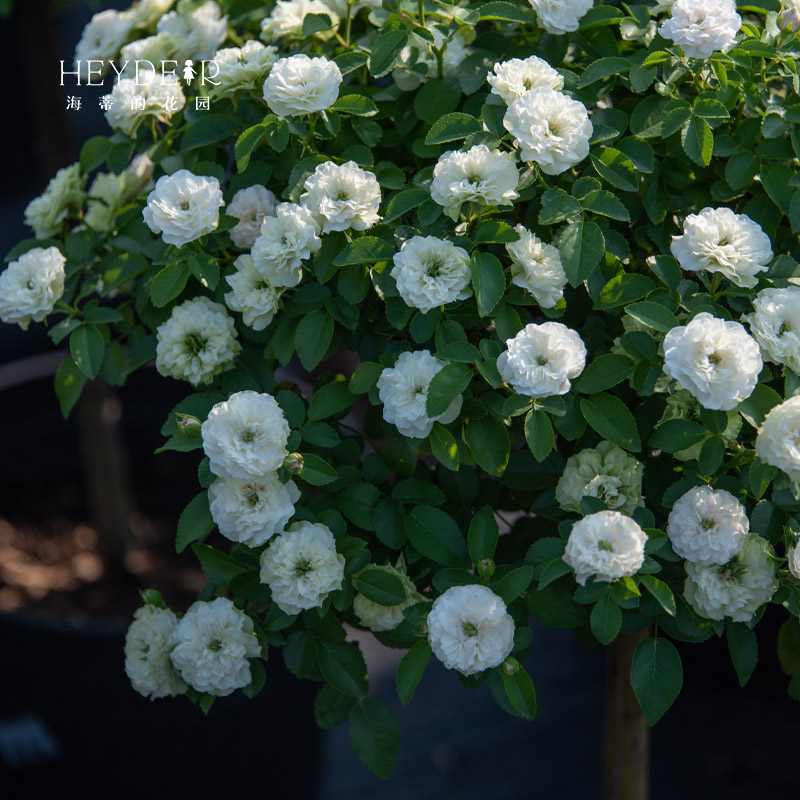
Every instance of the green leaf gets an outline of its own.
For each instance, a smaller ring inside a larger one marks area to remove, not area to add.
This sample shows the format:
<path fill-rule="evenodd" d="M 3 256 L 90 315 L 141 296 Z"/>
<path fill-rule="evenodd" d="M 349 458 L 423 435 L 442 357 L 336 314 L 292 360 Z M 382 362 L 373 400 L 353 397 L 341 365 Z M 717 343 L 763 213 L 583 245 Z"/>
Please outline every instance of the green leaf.
<path fill-rule="evenodd" d="M 466 364 L 459 362 L 453 362 L 448 364 L 435 374 L 428 387 L 426 402 L 426 414 L 433 419 L 444 414 L 454 400 L 462 394 L 464 390 L 468 387 L 473 375 L 473 369 Z"/>
<path fill-rule="evenodd" d="M 627 209 L 617 197 L 607 190 L 596 190 L 588 193 L 582 200 L 581 203 L 584 209 L 593 213 L 599 214 L 620 221 L 630 221 L 630 214 Z"/>
<path fill-rule="evenodd" d="M 629 71 L 631 67 L 631 63 L 628 59 L 620 57 L 606 57 L 593 62 L 587 67 L 581 71 L 577 81 L 578 88 L 582 88 L 604 78 Z"/>
<path fill-rule="evenodd" d="M 656 288 L 654 282 L 646 276 L 638 274 L 619 273 L 606 283 L 599 293 L 595 307 L 599 309 L 606 309 L 615 308 L 632 302 L 646 295 L 651 291 Z"/>
<path fill-rule="evenodd" d="M 462 533 L 454 519 L 442 510 L 429 506 L 421 505 L 413 508 L 406 518 L 405 529 L 409 540 L 420 553 L 431 560 L 449 567 L 468 567 L 470 562 L 467 547 Z"/>
<path fill-rule="evenodd" d="M 221 114 L 205 114 L 189 124 L 180 148 L 184 151 L 201 147 L 228 139 L 239 129 L 239 123 L 234 117 Z"/>
<path fill-rule="evenodd" d="M 351 709 L 356 701 L 350 696 L 342 694 L 326 683 L 318 693 L 314 702 L 314 718 L 321 729 L 330 729 L 342 724 L 347 721 Z"/>
<path fill-rule="evenodd" d="M 698 458 L 698 470 L 701 475 L 710 476 L 714 474 L 720 467 L 724 458 L 725 448 L 725 444 L 723 440 L 720 436 L 713 436 L 705 441 L 702 446 Z"/>
<path fill-rule="evenodd" d="M 205 254 L 199 255 L 192 255 L 188 262 L 189 268 L 192 274 L 203 287 L 208 288 L 212 291 L 216 290 L 220 276 L 220 270 L 219 266 L 214 258 Z"/>
<path fill-rule="evenodd" d="M 366 96 L 358 94 L 352 94 L 339 97 L 329 110 L 352 115 L 366 117 L 372 116 L 378 113 L 378 109 L 374 102 Z"/>
<path fill-rule="evenodd" d="M 310 372 L 318 365 L 325 355 L 331 343 L 334 330 L 334 323 L 333 319 L 326 310 L 320 309 L 303 317 L 297 329 L 295 336 L 295 342 L 297 354 L 304 368 Z"/>
<path fill-rule="evenodd" d="M 554 435 L 549 416 L 543 410 L 531 409 L 526 416 L 524 424 L 524 430 L 525 438 L 529 448 L 535 459 L 539 462 L 543 461 L 554 449 Z"/>
<path fill-rule="evenodd" d="M 370 391 L 375 385 L 383 369 L 381 364 L 373 362 L 362 362 L 353 373 L 349 383 L 349 390 L 354 394 L 364 394 Z"/>
<path fill-rule="evenodd" d="M 107 137 L 101 136 L 93 136 L 86 141 L 82 147 L 80 153 L 80 171 L 83 175 L 87 175 L 106 161 L 111 142 Z"/>
<path fill-rule="evenodd" d="M 395 251 L 393 247 L 382 239 L 371 236 L 363 236 L 348 244 L 332 262 L 334 266 L 344 266 L 353 264 L 370 263 L 391 259 Z"/>
<path fill-rule="evenodd" d="M 730 618 L 726 618 L 726 623 L 725 627 L 730 657 L 737 675 L 740 686 L 744 686 L 749 680 L 758 662 L 758 646 L 755 632 L 744 623 L 740 622 L 733 622 Z"/>
<path fill-rule="evenodd" d="M 591 427 L 604 438 L 627 450 L 638 453 L 641 449 L 641 444 L 633 415 L 622 401 L 611 395 L 604 393 L 591 395 L 588 399 L 581 399 L 580 406 L 582 414 Z"/>
<path fill-rule="evenodd" d="M 479 20 L 491 19 L 530 24 L 533 22 L 532 15 L 529 9 L 524 9 L 514 4 L 500 0 L 494 0 L 480 6 L 478 9 L 480 15 Z"/>
<path fill-rule="evenodd" d="M 682 131 L 681 140 L 685 152 L 694 162 L 702 166 L 707 166 L 711 160 L 713 149 L 713 134 L 709 125 L 703 118 L 692 118 Z"/>
<path fill-rule="evenodd" d="M 264 120 L 265 130 L 265 135 L 267 142 L 272 149 L 279 153 L 283 151 L 288 143 L 289 135 L 289 128 L 286 121 L 270 113 Z"/>
<path fill-rule="evenodd" d="M 332 687 L 343 694 L 358 698 L 366 694 L 368 690 L 367 668 L 360 650 L 356 645 L 342 641 L 320 640 L 318 654 L 318 663 L 323 676 Z"/>
<path fill-rule="evenodd" d="M 463 139 L 482 130 L 481 122 L 471 115 L 459 112 L 453 112 L 438 118 L 430 128 L 425 140 L 425 145 L 435 145 Z"/>
<path fill-rule="evenodd" d="M 723 103 L 718 100 L 707 98 L 700 98 L 695 101 L 692 111 L 694 116 L 717 122 L 721 122 L 729 119 L 729 114 L 727 109 Z"/>
<path fill-rule="evenodd" d="M 776 406 L 782 402 L 782 396 L 769 387 L 763 384 L 757 384 L 754 390 L 749 397 L 742 401 L 737 407 L 737 409 L 745 419 L 755 428 L 760 428 L 767 414 Z"/>
<path fill-rule="evenodd" d="M 691 447 L 704 439 L 707 434 L 701 425 L 690 420 L 672 419 L 658 424 L 648 442 L 652 447 L 672 453 Z"/>
<path fill-rule="evenodd" d="M 308 410 L 308 421 L 318 421 L 341 413 L 354 404 L 357 396 L 350 392 L 346 381 L 334 381 L 317 389 L 312 398 Z"/>
<path fill-rule="evenodd" d="M 81 326 L 72 332 L 69 342 L 71 355 L 75 364 L 86 377 L 94 379 L 99 372 L 105 353 L 105 342 L 99 330 L 93 326 Z"/>
<path fill-rule="evenodd" d="M 579 377 L 575 385 L 576 391 L 587 394 L 593 394 L 613 387 L 629 377 L 633 373 L 634 362 L 626 356 L 619 354 L 605 354 L 594 360 Z"/>
<path fill-rule="evenodd" d="M 497 220 L 489 220 L 478 227 L 473 237 L 473 241 L 477 244 L 496 243 L 508 243 L 520 240 L 520 235 L 510 224 Z"/>
<path fill-rule="evenodd" d="M 250 571 L 248 567 L 236 561 L 228 555 L 207 544 L 193 542 L 192 549 L 199 561 L 205 575 L 212 584 L 219 585 L 228 585 L 233 578 Z"/>
<path fill-rule="evenodd" d="M 301 31 L 303 39 L 307 39 L 318 33 L 330 31 L 333 26 L 331 18 L 328 14 L 306 14 L 303 18 Z"/>
<path fill-rule="evenodd" d="M 527 565 L 512 570 L 502 578 L 494 589 L 495 593 L 508 605 L 527 590 L 531 583 L 533 575 L 533 568 Z"/>
<path fill-rule="evenodd" d="M 593 222 L 578 222 L 567 226 L 562 229 L 558 242 L 558 247 L 567 279 L 572 287 L 577 287 L 586 280 L 605 252 L 605 244 L 602 232 L 598 225 Z"/>
<path fill-rule="evenodd" d="M 354 524 L 366 530 L 374 530 L 374 509 L 380 497 L 380 491 L 374 484 L 363 482 L 358 482 L 348 486 L 339 493 L 339 507 L 343 514 Z"/>
<path fill-rule="evenodd" d="M 539 225 L 552 225 L 579 215 L 581 210 L 581 205 L 576 198 L 562 191 L 550 189 L 543 194 L 541 202 L 542 206 L 538 218 Z"/>
<path fill-rule="evenodd" d="M 470 419 L 466 426 L 466 440 L 480 467 L 491 475 L 501 475 L 505 470 L 508 463 L 510 446 L 508 431 L 503 421 L 490 414 L 480 419 Z"/>
<path fill-rule="evenodd" d="M 396 62 L 408 39 L 408 33 L 404 30 L 395 29 L 386 31 L 380 34 L 374 44 L 368 62 L 368 67 L 372 77 L 379 78 L 388 74 L 394 67 Z"/>
<path fill-rule="evenodd" d="M 419 189 L 407 189 L 394 194 L 388 200 L 383 216 L 383 222 L 387 223 L 396 219 L 411 210 L 417 207 L 430 198 L 429 192 Z"/>
<path fill-rule="evenodd" d="M 124 318 L 117 310 L 109 307 L 100 306 L 88 310 L 85 314 L 85 319 L 87 323 L 94 324 L 112 324 L 118 322 L 122 322 Z"/>
<path fill-rule="evenodd" d="M 654 597 L 664 610 L 673 618 L 676 614 L 676 605 L 673 593 L 669 586 L 664 582 L 654 576 L 645 574 L 641 576 L 641 581 L 650 594 Z"/>
<path fill-rule="evenodd" d="M 598 174 L 610 184 L 624 191 L 638 191 L 638 181 L 633 163 L 629 157 L 617 149 L 611 148 L 606 148 L 601 151 L 600 156 L 590 155 L 591 162 Z"/>
<path fill-rule="evenodd" d="M 435 422 L 430 434 L 429 438 L 433 454 L 441 466 L 452 471 L 457 471 L 459 467 L 460 461 L 457 442 L 452 434 L 439 422 Z"/>
<path fill-rule="evenodd" d="M 483 560 L 493 558 L 496 549 L 499 533 L 498 525 L 491 506 L 485 505 L 473 516 L 468 533 L 468 548 L 472 562 L 476 565 Z"/>
<path fill-rule="evenodd" d="M 591 613 L 590 624 L 592 632 L 597 640 L 603 645 L 609 645 L 618 635 L 622 624 L 622 613 L 619 606 L 614 600 L 609 586 L 600 596 Z"/>
<path fill-rule="evenodd" d="M 367 567 L 356 577 L 356 589 L 373 602 L 385 606 L 394 606 L 403 603 L 406 599 L 406 592 L 403 583 L 396 575 L 374 567 Z"/>
<path fill-rule="evenodd" d="M 179 554 L 184 551 L 187 546 L 204 538 L 214 529 L 215 525 L 209 507 L 208 494 L 204 491 L 194 497 L 183 510 L 178 521 L 176 536 L 176 550 Z"/>
<path fill-rule="evenodd" d="M 509 702 L 516 713 L 522 718 L 528 721 L 534 720 L 538 713 L 536 693 L 532 680 L 525 670 L 520 665 L 511 675 L 501 666 L 499 671 L 501 676 L 504 689 Z"/>
<path fill-rule="evenodd" d="M 681 690 L 683 678 L 682 664 L 678 651 L 670 641 L 662 637 L 657 640 L 649 636 L 639 644 L 634 653 L 631 670 L 631 683 L 643 714 L 648 725 L 652 726 L 658 721 L 674 702 Z"/>
<path fill-rule="evenodd" d="M 261 123 L 246 129 L 237 139 L 234 150 L 237 168 L 240 173 L 245 171 L 249 165 L 252 154 L 256 149 L 263 138 L 267 128 L 266 124 Z"/>
<path fill-rule="evenodd" d="M 60 365 L 55 375 L 54 384 L 55 392 L 58 399 L 62 415 L 66 419 L 79 398 L 87 379 L 86 375 L 79 369 L 71 357 L 66 357 Z"/>
<path fill-rule="evenodd" d="M 630 304 L 624 309 L 627 314 L 643 324 L 658 331 L 665 333 L 680 324 L 677 318 L 668 308 L 657 303 L 646 301 Z"/>
<path fill-rule="evenodd" d="M 503 268 L 499 260 L 491 254 L 474 251 L 471 257 L 471 277 L 480 316 L 489 316 L 503 296 L 506 286 Z"/>
<path fill-rule="evenodd" d="M 303 453 L 303 467 L 299 474 L 300 477 L 308 483 L 315 486 L 322 486 L 332 482 L 339 477 L 335 468 L 319 456 L 307 453 Z"/>
<path fill-rule="evenodd" d="M 743 151 L 735 154 L 728 159 L 725 169 L 725 179 L 734 190 L 743 188 L 751 184 L 761 167 L 761 160 L 752 153 L 747 151 Z"/>
<path fill-rule="evenodd" d="M 401 735 L 399 726 L 391 711 L 380 701 L 371 696 L 360 701 L 351 709 L 348 721 L 349 738 L 352 749 L 363 763 L 380 778 L 387 779 L 391 776 L 398 756 Z"/>
<path fill-rule="evenodd" d="M 396 684 L 398 695 L 403 705 L 408 705 L 420 680 L 424 673 L 431 655 L 431 649 L 427 640 L 421 640 L 412 646 L 402 659 L 398 665 L 396 677 Z"/>
<path fill-rule="evenodd" d="M 191 272 L 186 262 L 181 263 L 168 265 L 157 274 L 150 285 L 150 295 L 153 305 L 157 308 L 162 308 L 179 295 L 185 287 Z"/>

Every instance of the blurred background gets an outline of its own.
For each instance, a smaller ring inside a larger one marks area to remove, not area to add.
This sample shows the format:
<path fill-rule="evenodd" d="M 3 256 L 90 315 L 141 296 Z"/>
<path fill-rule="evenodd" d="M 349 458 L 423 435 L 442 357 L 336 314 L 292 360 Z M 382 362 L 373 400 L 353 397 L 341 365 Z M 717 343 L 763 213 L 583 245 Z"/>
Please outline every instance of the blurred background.
<path fill-rule="evenodd" d="M 26 332 L 0 324 L 0 787 L 7 798 L 165 797 L 177 790 L 214 792 L 248 789 L 287 791 L 301 800 L 347 798 L 478 798 L 591 800 L 602 796 L 603 652 L 580 643 L 572 632 L 536 625 L 528 667 L 539 692 L 540 718 L 529 725 L 500 712 L 486 688 L 467 692 L 453 675 L 432 661 L 409 708 L 401 708 L 393 685 L 400 655 L 359 634 L 369 666 L 372 691 L 396 711 L 404 736 L 397 768 L 389 782 L 377 779 L 352 755 L 344 728 L 319 733 L 311 713 L 316 684 L 298 681 L 285 670 L 279 652 L 269 663 L 266 690 L 253 702 L 238 694 L 216 702 L 208 718 L 183 698 L 150 702 L 132 691 L 123 670 L 123 636 L 142 587 L 157 587 L 175 610 L 185 610 L 205 581 L 191 553 L 174 554 L 174 530 L 180 511 L 196 492 L 197 454 L 153 453 L 162 441 L 158 430 L 172 407 L 187 393 L 184 385 L 143 369 L 120 390 L 93 383 L 68 421 L 62 419 L 52 387 L 53 375 L 64 354 L 54 349 L 40 323 Z M 772 611 L 760 627 L 761 662 L 749 686 L 739 689 L 724 642 L 681 646 L 686 680 L 680 699 L 653 732 L 652 798 L 705 797 L 711 790 L 732 800 L 791 787 L 800 707 L 786 696 L 787 680 L 774 653 L 780 614 Z M 59 87 L 59 59 L 69 63 L 83 27 L 97 9 L 128 5 L 77 0 L 0 0 L 0 42 L 6 67 L 2 96 L 3 171 L 0 236 L 2 254 L 32 233 L 23 224 L 24 207 L 60 168 L 76 161 L 83 140 L 109 131 L 98 103 L 102 89 Z M 67 96 L 80 97 L 81 108 L 67 110 Z"/>

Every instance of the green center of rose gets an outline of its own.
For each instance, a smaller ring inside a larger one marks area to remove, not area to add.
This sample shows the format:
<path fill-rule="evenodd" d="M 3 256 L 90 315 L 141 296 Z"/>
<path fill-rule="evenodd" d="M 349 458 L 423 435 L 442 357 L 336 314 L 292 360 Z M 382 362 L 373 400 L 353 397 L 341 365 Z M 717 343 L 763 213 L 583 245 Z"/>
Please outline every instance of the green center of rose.
<path fill-rule="evenodd" d="M 259 495 L 253 490 L 251 490 L 246 497 L 247 502 L 250 507 L 254 507 L 258 504 L 259 500 Z"/>
<path fill-rule="evenodd" d="M 437 278 L 443 265 L 439 259 L 434 259 L 427 265 L 427 276 Z"/>
<path fill-rule="evenodd" d="M 244 443 L 249 443 L 253 442 L 255 438 L 255 434 L 252 429 L 246 428 L 241 431 L 240 436 L 240 440 Z"/>
<path fill-rule="evenodd" d="M 782 336 L 786 333 L 791 331 L 792 330 L 789 324 L 785 322 L 780 327 L 778 335 Z"/>
<path fill-rule="evenodd" d="M 184 341 L 187 348 L 191 353 L 191 354 L 196 356 L 203 351 L 207 343 L 207 340 L 199 334 L 195 332 L 192 332 L 187 334 Z"/>
<path fill-rule="evenodd" d="M 214 652 L 219 652 L 222 648 L 222 642 L 218 639 L 214 639 L 208 645 L 210 650 Z"/>
<path fill-rule="evenodd" d="M 714 520 L 709 518 L 701 520 L 701 525 L 702 529 L 707 531 L 713 528 L 716 524 Z"/>
<path fill-rule="evenodd" d="M 312 566 L 308 560 L 302 560 L 295 563 L 295 574 L 300 577 L 306 574 L 312 570 Z"/>
<path fill-rule="evenodd" d="M 711 353 L 708 357 L 709 363 L 715 366 L 721 362 L 723 358 L 716 353 Z"/>
<path fill-rule="evenodd" d="M 600 551 L 612 552 L 613 550 L 612 546 L 607 542 L 603 540 L 600 540 L 597 546 Z"/>
<path fill-rule="evenodd" d="M 471 637 L 477 635 L 478 630 L 477 626 L 470 622 L 463 622 L 462 627 L 463 632 L 466 636 Z"/>

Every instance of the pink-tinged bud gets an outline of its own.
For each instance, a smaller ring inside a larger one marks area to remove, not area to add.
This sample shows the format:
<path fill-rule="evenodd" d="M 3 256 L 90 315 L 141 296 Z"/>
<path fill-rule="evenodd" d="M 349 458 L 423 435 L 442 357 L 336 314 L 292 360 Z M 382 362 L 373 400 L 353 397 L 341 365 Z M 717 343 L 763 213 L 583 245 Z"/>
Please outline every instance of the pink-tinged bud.
<path fill-rule="evenodd" d="M 478 573 L 481 578 L 487 580 L 492 577 L 495 571 L 495 562 L 491 559 L 482 559 L 477 565 Z"/>
<path fill-rule="evenodd" d="M 520 663 L 513 657 L 509 657 L 502 663 L 501 668 L 505 674 L 510 676 L 515 674 L 521 667 Z"/>
<path fill-rule="evenodd" d="M 283 467 L 292 474 L 299 474 L 302 470 L 304 466 L 304 459 L 301 453 L 294 452 L 287 455 L 283 462 Z"/>
<path fill-rule="evenodd" d="M 201 434 L 201 423 L 199 419 L 191 415 L 177 414 L 178 418 L 178 430 L 184 435 L 190 438 L 198 438 Z"/>

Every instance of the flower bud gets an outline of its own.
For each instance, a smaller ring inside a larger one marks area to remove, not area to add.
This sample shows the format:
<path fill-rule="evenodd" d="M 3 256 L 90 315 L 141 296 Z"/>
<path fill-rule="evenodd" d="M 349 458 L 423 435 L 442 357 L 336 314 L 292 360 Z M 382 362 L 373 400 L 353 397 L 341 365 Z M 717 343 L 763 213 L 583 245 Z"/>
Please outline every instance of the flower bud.
<path fill-rule="evenodd" d="M 477 564 L 478 572 L 480 578 L 488 580 L 495 573 L 495 562 L 491 559 L 483 559 Z"/>
<path fill-rule="evenodd" d="M 201 436 L 201 421 L 197 418 L 193 416 L 184 414 L 177 414 L 178 420 L 178 429 L 184 435 L 190 438 L 195 438 Z"/>
<path fill-rule="evenodd" d="M 304 464 L 304 459 L 301 453 L 293 452 L 286 456 L 283 462 L 283 467 L 291 474 L 298 474 L 303 470 Z"/>
<path fill-rule="evenodd" d="M 145 589 L 140 591 L 143 602 L 147 605 L 151 605 L 163 609 L 167 609 L 167 606 L 160 592 L 154 589 Z"/>
<path fill-rule="evenodd" d="M 508 657 L 501 665 L 501 669 L 509 676 L 513 675 L 518 672 L 521 667 L 520 663 L 516 659 L 512 657 Z"/>

